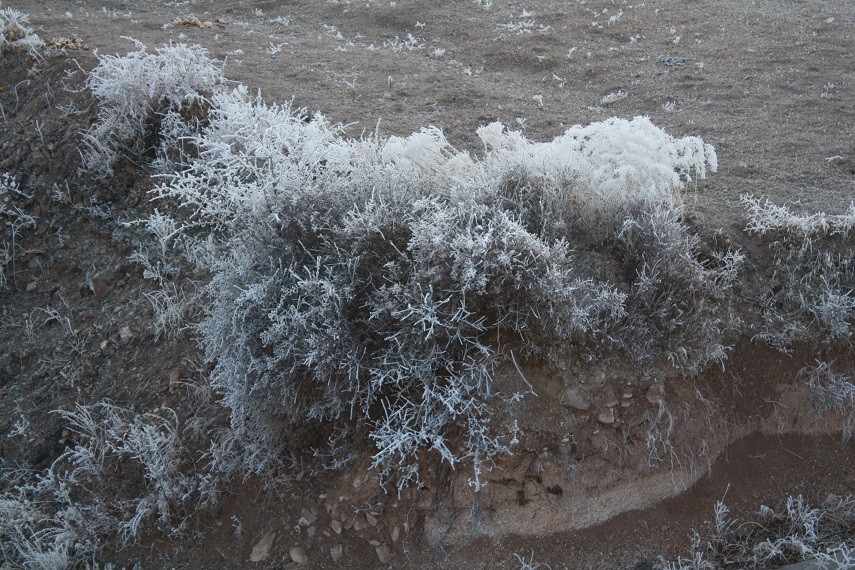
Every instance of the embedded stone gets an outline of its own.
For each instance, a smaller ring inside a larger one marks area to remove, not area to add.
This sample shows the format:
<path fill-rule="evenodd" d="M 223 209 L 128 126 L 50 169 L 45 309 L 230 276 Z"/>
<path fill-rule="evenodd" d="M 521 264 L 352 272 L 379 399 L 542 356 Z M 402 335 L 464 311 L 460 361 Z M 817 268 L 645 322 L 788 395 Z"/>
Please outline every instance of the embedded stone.
<path fill-rule="evenodd" d="M 664 387 L 660 383 L 655 383 L 650 386 L 646 393 L 646 400 L 652 404 L 657 404 L 664 399 Z"/>
<path fill-rule="evenodd" d="M 303 509 L 301 515 L 302 515 L 298 522 L 301 526 L 308 527 L 312 525 L 317 521 L 318 517 L 314 513 L 307 509 Z"/>
<path fill-rule="evenodd" d="M 562 405 L 573 408 L 578 410 L 585 411 L 590 408 L 590 404 L 577 388 L 568 388 L 562 392 L 559 398 L 559 401 Z"/>
<path fill-rule="evenodd" d="M 383 565 L 389 562 L 391 558 L 391 552 L 387 545 L 380 545 L 375 548 L 379 560 Z"/>
<path fill-rule="evenodd" d="M 289 551 L 290 559 L 300 565 L 304 565 L 308 564 L 308 556 L 305 550 L 301 547 L 292 547 Z"/>
<path fill-rule="evenodd" d="M 608 407 L 601 410 L 598 415 L 597 418 L 600 423 L 608 425 L 614 424 L 615 420 L 615 412 L 613 407 Z"/>

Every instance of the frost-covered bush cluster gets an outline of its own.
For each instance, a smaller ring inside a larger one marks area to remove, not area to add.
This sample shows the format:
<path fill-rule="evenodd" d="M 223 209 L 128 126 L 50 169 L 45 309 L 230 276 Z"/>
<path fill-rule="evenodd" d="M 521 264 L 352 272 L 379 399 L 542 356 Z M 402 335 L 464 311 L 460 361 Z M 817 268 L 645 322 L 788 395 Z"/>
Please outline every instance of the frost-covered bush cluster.
<path fill-rule="evenodd" d="M 855 386 L 846 375 L 834 371 L 830 363 L 818 361 L 816 366 L 812 366 L 802 370 L 802 374 L 807 376 L 811 394 L 813 411 L 819 417 L 829 412 L 833 412 L 843 418 L 843 439 L 844 443 L 855 435 Z"/>
<path fill-rule="evenodd" d="M 803 561 L 814 561 L 817 568 L 849 568 L 855 565 L 855 552 L 850 541 L 855 525 L 855 498 L 832 495 L 816 506 L 800 495 L 788 498 L 782 508 L 774 509 L 763 506 L 752 520 L 740 523 L 730 518 L 729 510 L 722 501 L 716 504 L 714 526 L 711 536 L 703 537 L 696 533 L 692 543 L 692 557 L 671 563 L 660 563 L 659 568 L 663 570 L 714 570 L 720 568 L 740 568 L 769 569 Z"/>
<path fill-rule="evenodd" d="M 152 522 L 172 533 L 181 532 L 187 523 L 185 508 L 201 497 L 203 478 L 196 478 L 186 466 L 191 458 L 182 445 L 175 418 L 154 414 L 140 414 L 106 403 L 91 407 L 79 406 L 71 412 L 62 412 L 74 441 L 49 469 L 35 475 L 25 470 L 10 471 L 3 474 L 4 491 L 0 495 L 0 548 L 7 563 L 16 567 L 53 569 L 74 567 L 74 561 L 90 558 L 99 551 L 107 538 L 118 544 L 128 544 L 137 540 L 144 525 Z"/>
<path fill-rule="evenodd" d="M 183 117 L 181 123 L 196 122 L 202 116 L 206 99 L 219 86 L 225 82 L 221 67 L 206 55 L 206 50 L 200 47 L 177 44 L 158 48 L 150 54 L 142 43 L 136 42 L 138 50 L 123 56 L 99 56 L 99 63 L 88 75 L 87 86 L 99 103 L 98 121 L 86 134 L 84 160 L 86 168 L 92 172 L 103 176 L 110 173 L 115 162 L 124 155 L 136 157 L 153 146 L 162 129 L 170 131 L 176 123 L 176 115 Z"/>
<path fill-rule="evenodd" d="M 786 206 L 778 206 L 767 200 L 746 196 L 743 200 L 749 215 L 748 231 L 762 236 L 774 256 L 774 272 L 769 287 L 769 293 L 762 299 L 764 311 L 765 329 L 760 336 L 779 348 L 785 349 L 794 341 L 815 338 L 827 343 L 851 338 L 855 321 L 855 221 L 855 203 L 844 214 L 832 215 L 822 213 L 795 215 Z"/>
<path fill-rule="evenodd" d="M 29 16 L 25 13 L 9 7 L 0 9 L 0 53 L 5 53 L 7 50 L 21 47 L 32 53 L 37 48 L 42 46 L 42 42 L 29 25 Z"/>
<path fill-rule="evenodd" d="M 491 384 L 495 368 L 534 355 L 553 342 L 572 346 L 590 358 L 621 350 L 642 361 L 664 355 L 688 372 L 725 357 L 724 333 L 732 323 L 728 310 L 729 291 L 742 257 L 733 252 L 710 252 L 702 258 L 699 243 L 680 220 L 681 190 L 692 177 L 702 178 L 717 166 L 713 148 L 694 137 L 672 138 L 643 117 L 573 127 L 550 143 L 533 143 L 497 122 L 477 130 L 486 152 L 481 160 L 451 148 L 440 130 L 430 126 L 408 137 L 350 139 L 318 114 L 311 117 L 286 105 L 268 104 L 240 88 L 211 94 L 203 122 L 187 122 L 179 112 L 165 117 L 158 163 L 164 181 L 155 191 L 158 212 L 148 221 L 162 248 L 174 248 L 212 278 L 196 299 L 206 315 L 197 327 L 209 358 L 215 363 L 211 379 L 231 417 L 231 428 L 211 451 L 214 468 L 268 474 L 281 464 L 307 424 L 335 421 L 366 429 L 375 446 L 375 465 L 404 482 L 417 477 L 419 451 L 432 449 L 453 466 L 466 458 L 479 466 L 514 443 L 513 426 L 491 427 L 491 415 L 498 405 L 529 390 L 523 378 L 514 393 L 498 393 Z M 106 58 L 91 85 L 100 87 L 105 117 L 129 107 L 146 117 L 152 102 L 165 100 L 173 108 L 195 97 L 193 83 L 174 97 L 122 86 L 146 55 L 142 48 L 126 58 Z M 185 47 L 181 52 L 157 52 L 163 59 L 201 53 Z M 185 148 L 165 160 L 170 145 Z"/>
<path fill-rule="evenodd" d="M 16 199 L 27 199 L 31 197 L 22 191 L 16 179 L 8 173 L 3 173 L 0 177 L 0 221 L 3 225 L 0 231 L 0 287 L 6 286 L 7 282 L 5 270 L 7 266 L 11 265 L 12 273 L 16 272 L 14 264 L 17 253 L 17 247 L 16 240 L 21 230 L 25 228 L 36 228 L 36 222 L 34 218 L 15 205 Z"/>
<path fill-rule="evenodd" d="M 172 257 L 157 244 L 150 247 L 141 247 L 131 255 L 129 259 L 143 268 L 143 278 L 153 283 L 153 289 L 142 293 L 150 303 L 153 311 L 152 327 L 156 340 L 162 336 L 172 339 L 176 338 L 191 327 L 187 322 L 195 316 L 198 308 L 195 302 L 197 287 L 196 283 L 182 274 L 181 267 L 172 262 Z"/>
<path fill-rule="evenodd" d="M 523 378 L 511 393 L 498 393 L 492 383 L 495 368 L 531 357 L 557 342 L 590 359 L 621 351 L 642 362 L 664 357 L 689 373 L 726 356 L 725 334 L 735 323 L 729 312 L 730 290 L 742 259 L 738 253 L 705 250 L 680 219 L 684 184 L 717 168 L 714 149 L 696 137 L 673 138 L 642 117 L 572 127 L 550 143 L 534 143 L 498 122 L 477 129 L 485 150 L 482 159 L 454 149 L 435 126 L 404 137 L 351 139 L 323 117 L 251 97 L 242 86 L 226 92 L 220 71 L 198 47 L 172 46 L 149 55 L 142 45 L 126 57 L 103 57 L 88 81 L 102 108 L 99 122 L 89 133 L 88 167 L 103 173 L 122 151 L 152 157 L 163 182 L 154 190 L 156 213 L 147 221 L 161 251 L 179 255 L 211 279 L 189 298 L 167 289 L 159 298 L 162 328 L 179 323 L 190 302 L 204 315 L 197 329 L 213 369 L 211 380 L 231 418 L 231 429 L 220 434 L 210 453 L 213 470 L 270 474 L 287 459 L 306 428 L 336 422 L 340 429 L 366 430 L 375 447 L 374 465 L 403 482 L 417 478 L 421 450 L 432 450 L 452 465 L 473 460 L 477 487 L 481 466 L 514 444 L 514 425 L 491 425 L 495 409 L 531 390 Z M 170 282 L 142 252 L 138 257 L 163 286 Z"/>
<path fill-rule="evenodd" d="M 659 352 L 663 353 L 674 366 L 695 373 L 710 362 L 723 362 L 727 355 L 726 334 L 738 327 L 738 320 L 730 311 L 728 300 L 744 256 L 736 251 L 710 251 L 702 262 L 700 255 L 700 239 L 679 222 L 679 211 L 672 209 L 659 209 L 639 216 L 627 218 L 616 238 L 623 254 L 623 271 L 631 276 L 625 309 L 626 315 L 617 336 L 623 348 L 641 360 Z"/>

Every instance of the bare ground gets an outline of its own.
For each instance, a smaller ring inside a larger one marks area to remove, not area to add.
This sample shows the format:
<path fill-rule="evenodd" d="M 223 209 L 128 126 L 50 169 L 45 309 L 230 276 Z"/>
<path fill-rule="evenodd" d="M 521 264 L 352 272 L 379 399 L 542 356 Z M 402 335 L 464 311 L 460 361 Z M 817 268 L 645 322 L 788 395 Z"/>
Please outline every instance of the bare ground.
<path fill-rule="evenodd" d="M 844 209 L 855 197 L 855 144 L 852 137 L 855 76 L 855 4 L 810 0 L 788 3 L 711 0 L 691 2 L 496 2 L 488 9 L 469 1 L 375 3 L 293 2 L 17 2 L 43 40 L 79 37 L 86 50 L 49 50 L 44 61 L 9 55 L 0 63 L 2 171 L 16 176 L 33 196 L 20 206 L 37 219 L 37 227 L 21 231 L 14 265 L 4 268 L 10 286 L 1 291 L 4 333 L 0 339 L 0 451 L 4 465 L 47 466 L 69 439 L 53 409 L 106 399 L 141 410 L 172 408 L 189 424 L 197 410 L 206 371 L 192 339 L 155 339 L 140 268 L 126 260 L 139 235 L 119 222 L 140 217 L 150 208 L 144 194 L 150 183 L 144 169 L 128 165 L 105 183 L 78 173 L 80 136 L 94 116 L 94 102 L 82 88 L 83 72 L 97 63 L 92 52 L 123 53 L 133 48 L 126 35 L 153 47 L 171 41 L 199 43 L 225 62 L 227 77 L 256 88 L 270 101 L 290 101 L 349 125 L 352 136 L 378 128 L 381 135 L 406 135 L 430 123 L 441 127 L 455 146 L 479 154 L 474 129 L 498 118 L 534 140 L 548 140 L 572 124 L 645 114 L 672 135 L 698 135 L 717 147 L 720 171 L 690 191 L 688 219 L 705 240 L 719 231 L 748 254 L 740 311 L 746 327 L 724 369 L 712 368 L 694 378 L 683 378 L 668 368 L 646 370 L 622 361 L 546 370 L 533 364 L 525 370 L 539 395 L 507 413 L 520 420 L 524 440 L 513 457 L 504 458 L 484 491 L 476 495 L 466 486 L 467 472 L 438 467 L 422 489 L 408 489 L 400 498 L 384 494 L 362 460 L 345 472 L 314 475 L 296 466 L 282 494 L 264 493 L 256 480 L 237 486 L 212 513 L 197 516 L 192 535 L 176 541 L 154 535 L 147 543 L 106 557 L 147 567 L 246 568 L 252 546 L 267 532 L 276 531 L 269 567 L 287 567 L 290 546 L 306 546 L 311 567 L 381 567 L 373 541 L 392 548 L 391 567 L 519 568 L 514 552 L 558 568 L 632 568 L 644 559 L 687 552 L 691 528 L 703 529 L 723 495 L 737 515 L 796 494 L 855 493 L 852 445 L 841 446 L 838 418 L 813 419 L 801 369 L 820 355 L 806 345 L 789 357 L 750 339 L 756 319 L 752 298 L 765 290 L 766 251 L 746 234 L 740 193 L 764 195 L 803 211 Z M 662 406 L 647 394 L 659 384 L 678 429 L 657 458 L 642 446 L 644 434 Z M 572 410 L 559 401 L 565 388 L 583 385 L 592 401 L 591 412 Z M 601 426 L 595 412 L 613 399 L 624 402 L 614 426 Z M 851 375 L 855 368 L 850 348 L 844 346 L 824 355 Z M 305 508 L 318 515 L 313 538 L 297 522 Z M 208 28 L 175 22 L 188 17 L 223 22 Z M 333 565 L 328 550 L 342 543 L 345 558 Z M 15 435 L 20 417 L 30 420 L 24 435 Z M 341 536 L 328 525 L 333 519 L 344 522 Z M 245 534 L 236 537 L 232 516 L 241 522 Z"/>

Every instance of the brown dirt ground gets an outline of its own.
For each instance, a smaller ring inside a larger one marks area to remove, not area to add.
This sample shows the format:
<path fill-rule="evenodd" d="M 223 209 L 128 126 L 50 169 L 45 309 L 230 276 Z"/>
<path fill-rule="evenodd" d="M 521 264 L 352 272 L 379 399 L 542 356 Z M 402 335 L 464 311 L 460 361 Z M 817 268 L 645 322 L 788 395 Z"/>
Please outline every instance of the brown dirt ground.
<path fill-rule="evenodd" d="M 192 339 L 154 339 L 141 270 L 126 259 L 139 235 L 116 222 L 140 218 L 147 210 L 145 172 L 129 165 L 105 184 L 78 174 L 80 134 L 93 118 L 94 104 L 82 87 L 84 70 L 95 65 L 94 53 L 124 53 L 134 48 L 124 35 L 154 47 L 170 41 L 199 44 L 224 61 L 227 77 L 260 90 L 269 101 L 290 101 L 347 124 L 353 137 L 379 127 L 380 135 L 406 135 L 428 124 L 440 126 L 455 146 L 481 154 L 474 130 L 498 118 L 534 140 L 548 140 L 572 124 L 645 114 L 672 135 L 698 135 L 718 149 L 719 172 L 690 192 L 689 220 L 705 238 L 719 230 L 748 253 L 744 297 L 763 292 L 764 250 L 745 235 L 740 193 L 762 194 L 800 210 L 839 210 L 855 199 L 855 3 L 805 0 L 791 2 L 719 0 L 619 2 L 615 1 L 497 1 L 488 9 L 468 0 L 374 2 L 296 1 L 94 2 L 80 0 L 6 3 L 27 13 L 41 38 L 80 37 L 86 50 L 51 51 L 44 62 L 8 55 L 0 60 L 1 172 L 13 173 L 33 195 L 21 208 L 37 218 L 37 227 L 21 234 L 15 266 L 5 268 L 10 287 L 0 292 L 3 316 L 0 342 L 0 453 L 3 463 L 45 467 L 64 448 L 63 424 L 50 410 L 106 399 L 141 410 L 174 408 L 185 423 L 193 418 L 205 369 Z M 400 499 L 382 493 L 362 461 L 345 473 L 294 478 L 280 495 L 263 492 L 257 481 L 235 486 L 214 514 L 199 515 L 194 536 L 172 541 L 154 538 L 139 547 L 109 556 L 121 562 L 140 561 L 144 568 L 248 568 L 251 547 L 267 532 L 277 532 L 268 568 L 287 568 L 289 546 L 306 546 L 312 568 L 381 568 L 371 539 L 391 546 L 395 568 L 520 568 L 514 552 L 558 568 L 632 568 L 643 559 L 686 553 L 692 528 L 703 529 L 722 496 L 737 516 L 795 494 L 855 493 L 853 446 L 841 446 L 835 418 L 812 419 L 800 369 L 815 359 L 809 347 L 787 357 L 751 340 L 747 332 L 722 370 L 714 368 L 691 380 L 664 369 L 642 370 L 622 361 L 561 372 L 530 367 L 527 372 L 540 395 L 507 412 L 523 427 L 523 444 L 492 473 L 486 491 L 476 496 L 465 486 L 466 473 L 437 468 L 421 489 L 408 489 Z M 654 382 L 661 382 L 678 428 L 663 463 L 651 465 L 634 418 L 659 411 L 644 396 Z M 633 395 L 615 427 L 600 427 L 593 413 L 570 412 L 556 400 L 560 391 L 584 378 L 597 406 L 626 392 Z M 296 523 L 305 507 L 319 515 L 313 539 Z M 172 22 L 190 16 L 228 23 L 206 29 Z M 27 438 L 12 436 L 12 427 L 22 414 L 31 420 Z M 834 355 L 842 371 L 855 371 L 852 354 L 842 351 Z M 349 525 L 339 537 L 326 526 L 334 516 Z M 68 202 L 52 197 L 52 187 L 68 182 Z M 342 543 L 345 556 L 337 567 L 327 552 Z M 239 518 L 246 534 L 236 538 L 230 517 Z M 402 46 L 409 34 L 419 39 L 415 50 Z M 751 306 L 740 308 L 750 332 Z M 613 92 L 627 95 L 609 104 L 602 100 Z M 364 513 L 376 513 L 378 524 L 372 527 Z"/>

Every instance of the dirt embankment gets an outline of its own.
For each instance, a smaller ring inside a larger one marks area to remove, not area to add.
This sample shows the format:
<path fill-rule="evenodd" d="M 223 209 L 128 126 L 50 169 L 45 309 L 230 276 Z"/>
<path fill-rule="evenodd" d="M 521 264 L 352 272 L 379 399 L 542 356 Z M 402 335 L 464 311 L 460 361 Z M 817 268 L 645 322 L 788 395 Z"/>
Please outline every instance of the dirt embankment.
<path fill-rule="evenodd" d="M 652 370 L 619 360 L 592 364 L 567 363 L 567 370 L 532 365 L 522 370 L 536 393 L 496 420 L 519 419 L 522 441 L 513 456 L 501 459 L 478 495 L 467 485 L 468 472 L 435 465 L 420 488 L 408 489 L 400 498 L 383 493 L 361 459 L 344 472 L 311 476 L 298 466 L 288 475 L 285 495 L 266 494 L 254 480 L 230 487 L 219 507 L 193 521 L 193 539 L 149 538 L 143 548 L 107 554 L 121 561 L 140 561 L 146 567 L 248 567 L 253 547 L 274 531 L 267 562 L 288 566 L 292 547 L 305 549 L 313 567 L 413 567 L 519 567 L 515 552 L 558 567 L 630 568 L 643 559 L 686 552 L 691 528 L 703 528 L 722 496 L 737 514 L 794 494 L 855 493 L 852 446 L 840 444 L 841 417 L 815 416 L 803 369 L 822 357 L 850 376 L 855 367 L 849 345 L 819 353 L 807 343 L 788 356 L 751 337 L 760 321 L 756 297 L 766 292 L 770 253 L 747 233 L 740 192 L 762 193 L 805 210 L 841 211 L 853 198 L 855 150 L 848 127 L 853 117 L 853 8 L 845 3 L 808 2 L 783 8 L 766 3 L 710 1 L 685 7 L 657 2 L 621 7 L 556 4 L 468 6 L 439 2 L 425 6 L 328 3 L 181 5 L 74 5 L 16 6 L 29 12 L 43 40 L 68 36 L 108 53 L 128 51 L 117 36 L 130 35 L 153 46 L 172 39 L 201 43 L 227 61 L 227 74 L 275 99 L 290 99 L 370 132 L 379 118 L 384 134 L 407 134 L 429 123 L 441 125 L 456 146 L 482 152 L 472 141 L 475 128 L 496 118 L 523 127 L 531 139 L 547 139 L 571 124 L 645 113 L 672 134 L 697 133 L 718 147 L 720 172 L 689 196 L 688 220 L 704 240 L 725 239 L 747 253 L 740 313 L 745 327 L 724 365 L 685 379 L 666 367 Z M 3 466 L 45 467 L 74 440 L 55 410 L 106 399 L 143 411 L 174 410 L 183 425 L 193 426 L 206 397 L 205 368 L 193 338 L 157 338 L 151 333 L 153 314 L 141 268 L 127 259 L 138 246 L 140 229 L 122 225 L 151 211 L 146 192 L 154 184 L 142 164 L 127 162 L 105 183 L 79 172 L 82 135 L 94 120 L 96 105 L 83 88 L 84 71 L 96 63 L 91 54 L 68 48 L 65 54 L 50 52 L 45 59 L 3 54 L 0 171 L 16 179 L 25 193 L 9 199 L 34 221 L 18 229 L 4 276 L 0 381 Z M 200 22 L 222 20 L 212 28 L 173 22 L 194 12 Z M 419 37 L 422 47 L 406 48 L 406 33 Z M 199 449 L 208 444 L 205 433 L 190 433 Z"/>

